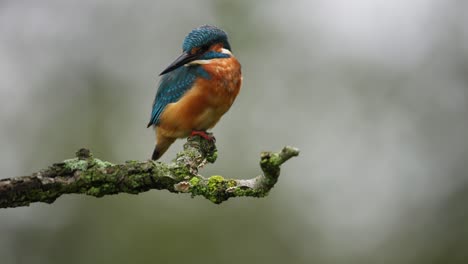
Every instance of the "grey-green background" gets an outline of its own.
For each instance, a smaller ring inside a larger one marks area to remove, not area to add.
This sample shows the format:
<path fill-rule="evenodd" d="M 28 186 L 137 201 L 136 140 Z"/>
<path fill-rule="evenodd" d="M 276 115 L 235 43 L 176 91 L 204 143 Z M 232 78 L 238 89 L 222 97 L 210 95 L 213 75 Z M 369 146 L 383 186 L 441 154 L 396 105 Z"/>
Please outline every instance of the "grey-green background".
<path fill-rule="evenodd" d="M 278 150 L 285 144 L 301 148 L 301 156 L 286 163 L 279 182 L 268 197 L 261 199 L 234 199 L 217 206 L 201 198 L 171 194 L 166 191 L 152 191 L 135 196 L 124 194 L 99 199 L 76 195 L 61 196 L 53 205 L 35 204 L 30 207 L 0 210 L 0 263 L 392 263 L 466 263 L 468 256 L 468 8 L 466 1 L 444 0 L 381 0 L 215 1 L 45 0 L 41 1 L 3 0 L 0 4 L 0 177 L 26 175 L 69 157 L 80 147 L 90 147 L 98 157 L 117 163 L 131 159 L 146 160 L 152 152 L 154 141 L 153 130 L 145 128 L 158 81 L 158 73 L 180 54 L 183 37 L 193 28 L 206 23 L 220 26 L 228 32 L 233 51 L 243 65 L 244 85 L 233 107 L 214 130 L 219 150 L 219 160 L 202 171 L 204 175 L 222 174 L 227 177 L 250 178 L 261 172 L 258 166 L 259 151 Z M 168 162 L 181 147 L 181 140 L 163 157 Z"/>

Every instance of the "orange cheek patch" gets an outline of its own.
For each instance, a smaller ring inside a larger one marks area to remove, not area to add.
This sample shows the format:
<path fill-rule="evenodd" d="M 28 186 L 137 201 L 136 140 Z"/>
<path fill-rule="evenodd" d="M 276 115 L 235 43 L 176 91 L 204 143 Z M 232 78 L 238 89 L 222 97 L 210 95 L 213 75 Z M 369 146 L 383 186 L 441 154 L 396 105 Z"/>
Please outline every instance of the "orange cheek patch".
<path fill-rule="evenodd" d="M 218 52 L 222 52 L 221 51 L 223 47 L 223 44 L 221 43 L 217 43 L 213 45 L 208 49 L 211 50 Z"/>
<path fill-rule="evenodd" d="M 191 54 L 195 54 L 201 49 L 199 47 L 195 47 L 191 49 L 193 50 L 190 51 Z"/>

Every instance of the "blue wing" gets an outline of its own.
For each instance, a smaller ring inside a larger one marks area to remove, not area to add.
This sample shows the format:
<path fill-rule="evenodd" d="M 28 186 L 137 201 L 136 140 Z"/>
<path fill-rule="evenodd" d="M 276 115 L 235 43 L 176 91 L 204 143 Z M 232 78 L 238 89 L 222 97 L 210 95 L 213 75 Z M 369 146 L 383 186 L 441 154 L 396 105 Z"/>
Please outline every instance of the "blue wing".
<path fill-rule="evenodd" d="M 154 101 L 150 120 L 148 124 L 148 127 L 159 124 L 161 114 L 167 105 L 171 103 L 177 102 L 192 86 L 197 76 L 197 72 L 194 68 L 196 67 L 184 67 L 184 66 L 177 69 L 162 76 L 156 96 Z"/>

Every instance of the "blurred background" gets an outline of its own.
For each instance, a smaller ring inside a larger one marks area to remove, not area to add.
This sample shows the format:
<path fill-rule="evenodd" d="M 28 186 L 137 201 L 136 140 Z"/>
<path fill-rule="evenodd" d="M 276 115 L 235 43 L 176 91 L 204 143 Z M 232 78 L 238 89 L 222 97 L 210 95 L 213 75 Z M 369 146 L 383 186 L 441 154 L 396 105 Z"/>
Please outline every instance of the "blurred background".
<path fill-rule="evenodd" d="M 65 195 L 51 205 L 33 203 L 30 207 L 0 210 L 0 263 L 369 263 L 467 263 L 468 253 L 468 2 L 452 0 L 381 0 L 215 1 L 45 0 L 41 1 L 3 0 L 0 5 L 0 165 L 2 178 L 26 175 L 72 156 L 77 149 L 88 146 L 97 157 L 117 163 L 150 158 L 154 144 L 154 132 L 146 127 L 160 72 L 179 55 L 183 38 L 193 28 L 203 24 L 214 24 L 228 31 L 233 51 L 243 65 L 244 85 L 233 107 L 214 130 L 219 151 L 219 160 L 202 171 L 205 176 L 216 174 L 234 178 L 249 178 L 259 174 L 259 152 L 291 145 L 301 149 L 301 156 L 285 163 L 279 182 L 267 198 L 242 198 L 215 205 L 203 198 L 152 191 L 137 195 L 122 194 L 98 199 L 79 195 Z M 181 148 L 182 139 L 161 160 L 169 162 Z"/>

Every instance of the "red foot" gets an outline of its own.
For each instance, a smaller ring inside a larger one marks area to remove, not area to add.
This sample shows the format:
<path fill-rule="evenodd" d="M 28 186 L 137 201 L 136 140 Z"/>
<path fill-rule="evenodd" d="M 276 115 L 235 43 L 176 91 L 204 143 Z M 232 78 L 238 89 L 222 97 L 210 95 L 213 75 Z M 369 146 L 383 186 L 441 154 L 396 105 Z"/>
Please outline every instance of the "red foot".
<path fill-rule="evenodd" d="M 205 131 L 197 131 L 195 130 L 191 132 L 191 137 L 198 135 L 199 136 L 209 141 L 217 142 L 216 141 L 216 140 L 214 136 L 210 133 L 209 134 Z"/>

